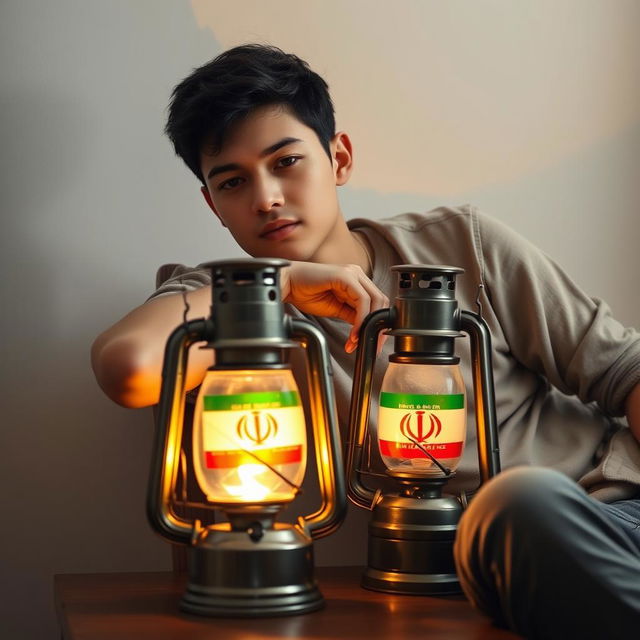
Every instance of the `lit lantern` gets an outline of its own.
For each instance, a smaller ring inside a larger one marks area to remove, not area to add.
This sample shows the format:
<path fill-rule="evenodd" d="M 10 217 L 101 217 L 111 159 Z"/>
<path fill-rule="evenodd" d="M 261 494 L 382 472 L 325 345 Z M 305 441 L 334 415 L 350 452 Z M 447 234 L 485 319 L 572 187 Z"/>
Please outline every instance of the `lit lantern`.
<path fill-rule="evenodd" d="M 379 591 L 413 594 L 435 594 L 456 593 L 460 590 L 453 559 L 453 545 L 458 521 L 466 504 L 466 493 L 457 497 L 443 494 L 443 487 L 453 476 L 463 453 L 466 433 L 466 403 L 465 388 L 454 346 L 455 339 L 467 332 L 471 340 L 479 465 L 482 483 L 498 473 L 500 469 L 489 330 L 480 315 L 459 309 L 455 294 L 456 276 L 464 271 L 455 267 L 418 265 L 402 265 L 391 268 L 398 276 L 398 288 L 393 307 L 371 313 L 362 325 L 354 375 L 347 456 L 348 496 L 356 505 L 373 510 L 369 528 L 368 561 L 362 582 L 364 587 Z M 368 432 L 372 378 L 378 336 L 383 330 L 394 339 L 394 350 L 381 385 L 376 434 Z M 397 489 L 389 492 L 367 485 L 367 478 L 377 475 L 364 467 L 367 442 L 375 440 L 387 474 Z"/>
<path fill-rule="evenodd" d="M 200 453 L 194 457 L 194 466 L 198 483 L 210 502 L 244 507 L 248 502 L 283 504 L 292 500 L 304 477 L 306 462 L 306 431 L 304 415 L 297 386 L 290 369 L 270 370 L 209 370 L 205 375 L 197 401 L 194 414 L 193 450 Z"/>
<path fill-rule="evenodd" d="M 312 323 L 284 315 L 279 282 L 280 269 L 289 262 L 275 259 L 218 261 L 207 265 L 212 271 L 212 317 L 185 322 L 172 333 L 166 345 L 156 436 L 148 494 L 148 517 L 154 529 L 168 540 L 189 545 L 189 580 L 180 607 L 190 613 L 217 616 L 263 616 L 297 614 L 318 609 L 324 603 L 314 577 L 312 539 L 333 533 L 343 521 L 346 508 L 346 495 L 327 345 L 322 333 Z M 215 363 L 206 373 L 195 405 L 193 433 L 193 470 L 208 504 L 226 515 L 228 521 L 205 526 L 176 514 L 174 498 L 181 450 L 188 349 L 193 343 L 205 341 L 215 352 Z M 276 522 L 277 513 L 298 494 L 305 474 L 307 455 L 306 427 L 300 395 L 285 354 L 296 346 L 304 346 L 307 356 L 307 372 L 321 504 L 316 512 L 300 517 L 295 525 Z"/>

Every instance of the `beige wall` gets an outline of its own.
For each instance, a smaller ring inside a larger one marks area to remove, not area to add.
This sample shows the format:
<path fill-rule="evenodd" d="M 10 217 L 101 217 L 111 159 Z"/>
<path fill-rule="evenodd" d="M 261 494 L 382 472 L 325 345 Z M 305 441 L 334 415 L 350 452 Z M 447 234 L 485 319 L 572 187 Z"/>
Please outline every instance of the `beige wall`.
<path fill-rule="evenodd" d="M 533 3 L 508 0 L 487 2 L 400 0 L 391 12 L 388 2 L 364 0 L 279 1 L 277 20 L 271 3 L 244 2 L 223 9 L 208 0 L 192 0 L 199 27 L 209 30 L 224 49 L 254 39 L 278 43 L 283 49 L 297 52 L 328 78 L 338 112 L 338 125 L 351 133 L 358 149 L 359 168 L 352 181 L 352 187 L 374 189 L 383 193 L 406 192 L 450 198 L 462 192 L 513 181 L 554 166 L 628 129 L 638 122 L 638 97 L 640 93 L 640 59 L 637 47 L 638 3 L 618 2 L 614 12 L 606 2 L 537 0 Z"/>
<path fill-rule="evenodd" d="M 633 31 L 640 22 L 640 4 L 634 1 L 556 0 L 401 1 L 394 3 L 359 0 L 157 2 L 153 0 L 57 0 L 6 0 L 0 9 L 0 172 L 2 289 L 1 430 L 3 513 L 0 537 L 0 574 L 3 586 L 0 632 L 3 637 L 37 639 L 55 636 L 50 576 L 57 572 L 131 571 L 169 568 L 168 547 L 151 533 L 144 517 L 144 498 L 152 424 L 148 410 L 128 411 L 111 404 L 97 389 L 89 367 L 88 349 L 96 334 L 150 294 L 157 265 L 172 261 L 192 263 L 240 254 L 200 200 L 196 183 L 176 159 L 162 133 L 169 91 L 181 77 L 228 46 L 247 41 L 271 42 L 305 57 L 331 84 L 340 128 L 350 131 L 356 147 L 357 172 L 340 194 L 347 216 L 379 216 L 471 201 L 521 231 L 559 261 L 591 294 L 606 298 L 624 323 L 640 326 L 638 287 L 640 95 L 640 45 Z M 357 512 L 338 535 L 317 545 L 319 563 L 361 561 L 366 514 Z"/>

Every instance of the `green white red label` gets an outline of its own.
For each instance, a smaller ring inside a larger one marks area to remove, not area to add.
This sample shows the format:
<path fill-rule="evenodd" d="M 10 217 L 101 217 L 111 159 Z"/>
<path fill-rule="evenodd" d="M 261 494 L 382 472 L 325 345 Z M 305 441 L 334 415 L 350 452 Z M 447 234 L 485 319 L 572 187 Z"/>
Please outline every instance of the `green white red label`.
<path fill-rule="evenodd" d="M 205 467 L 209 469 L 232 468 L 247 464 L 260 464 L 277 465 L 299 463 L 306 459 L 306 439 L 304 415 L 297 391 L 277 391 L 205 396 L 203 402 L 202 431 Z"/>
<path fill-rule="evenodd" d="M 464 404 L 464 394 L 406 394 L 382 392 L 380 396 L 378 427 L 378 437 L 381 455 L 405 459 L 428 458 L 423 448 L 436 458 L 458 458 L 462 453 L 466 427 L 466 412 Z"/>

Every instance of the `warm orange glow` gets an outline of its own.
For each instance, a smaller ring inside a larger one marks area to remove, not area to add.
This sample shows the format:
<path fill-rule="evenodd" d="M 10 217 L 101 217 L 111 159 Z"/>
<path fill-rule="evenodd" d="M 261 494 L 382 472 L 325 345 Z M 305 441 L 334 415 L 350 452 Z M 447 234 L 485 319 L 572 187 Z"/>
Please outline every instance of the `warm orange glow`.
<path fill-rule="evenodd" d="M 239 481 L 238 485 L 225 484 L 224 488 L 229 494 L 234 496 L 245 502 L 258 502 L 262 501 L 268 497 L 270 492 L 270 488 L 256 479 L 256 476 L 270 472 L 264 465 L 256 464 L 245 464 L 239 466 L 236 471 Z"/>
<path fill-rule="evenodd" d="M 199 484 L 210 502 L 227 503 L 289 502 L 296 496 L 295 487 L 301 485 L 306 465 L 306 434 L 304 416 L 297 387 L 289 369 L 256 371 L 209 371 L 205 376 L 195 409 L 193 442 L 194 466 Z"/>

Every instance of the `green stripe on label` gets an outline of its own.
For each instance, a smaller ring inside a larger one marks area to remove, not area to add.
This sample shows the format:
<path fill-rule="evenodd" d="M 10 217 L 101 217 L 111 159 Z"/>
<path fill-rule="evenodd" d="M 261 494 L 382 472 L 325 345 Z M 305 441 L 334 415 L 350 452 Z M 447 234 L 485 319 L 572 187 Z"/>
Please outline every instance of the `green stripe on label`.
<path fill-rule="evenodd" d="M 406 394 L 381 392 L 380 397 L 380 406 L 395 409 L 410 409 L 445 410 L 464 409 L 464 394 L 449 394 L 445 395 L 427 394 Z"/>
<path fill-rule="evenodd" d="M 258 392 L 223 395 L 213 395 L 204 397 L 203 405 L 205 411 L 255 410 L 293 407 L 300 406 L 300 399 L 297 391 L 273 392 Z"/>

